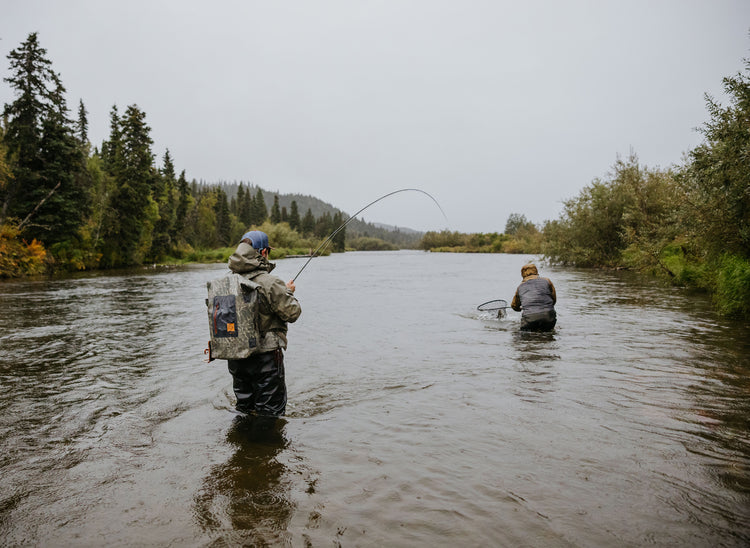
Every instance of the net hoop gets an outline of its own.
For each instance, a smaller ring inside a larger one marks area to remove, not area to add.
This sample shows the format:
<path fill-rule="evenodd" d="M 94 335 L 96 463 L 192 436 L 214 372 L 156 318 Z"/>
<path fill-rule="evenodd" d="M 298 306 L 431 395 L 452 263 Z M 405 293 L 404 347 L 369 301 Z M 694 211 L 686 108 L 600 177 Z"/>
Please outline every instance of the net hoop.
<path fill-rule="evenodd" d="M 508 308 L 508 304 L 507 301 L 500 299 L 496 300 L 492 300 L 481 304 L 477 306 L 477 310 L 482 311 L 494 311 L 502 309 Z"/>

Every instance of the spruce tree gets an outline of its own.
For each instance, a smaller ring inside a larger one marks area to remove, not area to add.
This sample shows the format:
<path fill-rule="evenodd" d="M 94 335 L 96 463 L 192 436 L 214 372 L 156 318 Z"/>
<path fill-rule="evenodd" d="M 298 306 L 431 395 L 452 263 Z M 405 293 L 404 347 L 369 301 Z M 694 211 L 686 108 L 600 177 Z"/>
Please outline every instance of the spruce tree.
<path fill-rule="evenodd" d="M 113 223 L 108 229 L 107 240 L 105 245 L 104 262 L 110 266 L 140 264 L 150 250 L 143 248 L 152 235 L 143 229 L 148 227 L 146 222 L 149 218 L 148 206 L 152 201 L 152 190 L 154 178 L 152 144 L 149 127 L 145 121 L 145 114 L 135 105 L 130 105 L 120 121 L 121 152 L 120 160 L 115 163 L 113 174 L 117 185 L 110 207 L 117 213 Z"/>
<path fill-rule="evenodd" d="M 345 252 L 346 227 L 339 229 L 332 239 L 332 247 L 335 252 Z M 344 222 L 342 212 L 336 212 L 333 217 L 331 227 L 331 232 L 332 232 L 341 226 Z"/>
<path fill-rule="evenodd" d="M 110 175 L 114 175 L 118 168 L 120 162 L 122 150 L 122 139 L 121 134 L 119 112 L 115 104 L 110 111 L 110 131 L 109 140 L 102 143 L 101 154 L 105 169 Z"/>
<path fill-rule="evenodd" d="M 178 240 L 183 237 L 181 234 L 185 226 L 190 200 L 190 194 L 187 182 L 184 169 L 181 173 L 177 182 L 177 191 L 178 197 L 175 217 L 174 230 L 175 235 Z"/>
<path fill-rule="evenodd" d="M 39 151 L 41 144 L 43 119 L 51 108 L 50 85 L 57 85 L 58 78 L 51 68 L 51 63 L 46 57 L 46 51 L 38 43 L 36 33 L 32 33 L 20 47 L 10 52 L 7 57 L 10 61 L 11 76 L 3 79 L 15 90 L 16 100 L 4 107 L 3 113 L 6 120 L 6 125 L 3 139 L 9 158 L 13 158 L 12 176 L 8 178 L 6 185 L 1 189 L 2 207 L 0 211 L 0 223 L 8 216 L 17 216 L 23 219 L 46 194 L 39 174 L 40 166 Z"/>
<path fill-rule="evenodd" d="M 241 219 L 241 209 L 243 205 L 244 201 L 244 197 L 245 193 L 243 183 L 240 183 L 237 192 L 236 196 L 236 200 L 234 200 L 234 213 L 237 215 L 238 219 Z"/>
<path fill-rule="evenodd" d="M 36 159 L 41 138 L 43 120 L 55 109 L 52 94 L 60 83 L 59 76 L 51 69 L 51 62 L 46 57 L 46 50 L 39 45 L 36 33 L 31 33 L 25 42 L 6 57 L 10 60 L 11 76 L 4 78 L 16 92 L 17 100 L 4 106 L 4 116 L 8 119 L 4 138 L 10 152 L 15 156 L 20 175 L 22 169 L 31 170 L 38 166 Z"/>
<path fill-rule="evenodd" d="M 86 147 L 88 144 L 88 123 L 87 112 L 84 105 L 83 101 L 79 99 L 78 117 L 76 125 L 76 133 L 80 143 L 82 147 Z"/>
<path fill-rule="evenodd" d="M 326 211 L 319 217 L 315 223 L 314 234 L 318 237 L 322 238 L 327 236 L 333 231 L 332 224 L 333 226 L 333 221 L 331 217 L 330 212 Z"/>
<path fill-rule="evenodd" d="M 263 195 L 262 191 L 259 187 L 255 196 L 253 206 L 252 223 L 259 225 L 263 223 L 268 217 L 268 212 Z"/>
<path fill-rule="evenodd" d="M 154 188 L 153 198 L 157 205 L 159 218 L 155 226 L 150 257 L 154 260 L 160 260 L 170 249 L 175 235 L 174 230 L 176 204 L 175 189 L 175 173 L 174 164 L 168 148 L 165 153 L 161 170 L 154 178 L 158 183 Z"/>
<path fill-rule="evenodd" d="M 223 189 L 219 188 L 216 192 L 217 196 L 215 209 L 216 217 L 216 230 L 218 243 L 222 246 L 228 246 L 231 241 L 231 220 L 227 196 Z"/>
<path fill-rule="evenodd" d="M 301 226 L 301 222 L 299 214 L 298 207 L 296 200 L 291 201 L 291 209 L 289 217 L 289 221 L 290 228 L 296 230 L 300 230 Z"/>
<path fill-rule="evenodd" d="M 310 208 L 308 208 L 301 222 L 301 227 L 302 231 L 305 236 L 312 235 L 315 229 L 316 222 L 314 217 Z"/>
<path fill-rule="evenodd" d="M 255 223 L 256 207 L 256 203 L 255 196 L 248 190 L 246 197 L 246 206 L 247 214 L 246 221 L 244 224 L 248 227 Z"/>
<path fill-rule="evenodd" d="M 163 166 L 159 171 L 161 175 L 159 189 L 162 195 L 165 194 L 174 189 L 175 183 L 175 167 L 169 149 L 166 149 L 163 159 Z M 158 192 L 157 192 L 155 197 L 161 198 Z"/>
<path fill-rule="evenodd" d="M 248 227 L 253 223 L 253 215 L 255 215 L 255 196 L 251 195 L 249 187 L 245 193 L 245 216 L 243 221 Z"/>
<path fill-rule="evenodd" d="M 246 228 L 250 226 L 252 213 L 252 197 L 249 188 L 246 191 L 242 183 L 240 183 L 237 196 L 237 217 L 241 224 Z"/>
<path fill-rule="evenodd" d="M 0 211 L 0 223 L 8 216 L 17 217 L 25 237 L 38 239 L 46 243 L 56 243 L 74 237 L 88 206 L 88 194 L 82 174 L 84 167 L 82 152 L 75 137 L 64 95 L 65 91 L 58 74 L 53 71 L 45 49 L 39 45 L 36 33 L 31 33 L 25 42 L 9 54 L 11 76 L 4 78 L 15 91 L 16 100 L 3 107 L 7 125 L 2 139 L 12 159 L 12 176 L 0 193 L 2 204 Z"/>
<path fill-rule="evenodd" d="M 89 177 L 86 171 L 84 153 L 70 126 L 61 118 L 56 119 L 52 117 L 45 120 L 39 154 L 41 167 L 40 173 L 42 181 L 54 181 L 61 184 L 58 190 L 50 196 L 36 212 L 29 227 L 25 232 L 28 236 L 36 238 L 48 245 L 67 241 L 71 242 L 77 239 L 77 230 L 83 223 L 90 210 Z"/>
<path fill-rule="evenodd" d="M 273 204 L 271 208 L 270 219 L 272 223 L 277 224 L 281 222 L 281 213 L 279 205 L 279 199 L 278 195 L 274 195 L 274 200 Z"/>

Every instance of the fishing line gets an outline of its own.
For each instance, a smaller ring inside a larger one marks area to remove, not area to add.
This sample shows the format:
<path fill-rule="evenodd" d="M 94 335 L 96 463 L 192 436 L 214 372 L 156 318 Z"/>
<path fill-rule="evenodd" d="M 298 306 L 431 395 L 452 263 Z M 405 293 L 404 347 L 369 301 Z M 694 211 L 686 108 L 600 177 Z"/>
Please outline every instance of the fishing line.
<path fill-rule="evenodd" d="M 292 280 L 294 282 L 304 269 L 317 254 L 322 249 L 350 222 L 355 219 L 358 215 L 371 206 L 380 201 L 388 197 L 398 193 L 410 191 L 419 192 L 429 197 L 437 205 L 446 221 L 448 223 L 447 217 L 441 206 L 434 197 L 425 191 L 415 188 L 406 188 L 390 192 L 369 203 L 350 217 L 330 234 L 313 252 Z"/>

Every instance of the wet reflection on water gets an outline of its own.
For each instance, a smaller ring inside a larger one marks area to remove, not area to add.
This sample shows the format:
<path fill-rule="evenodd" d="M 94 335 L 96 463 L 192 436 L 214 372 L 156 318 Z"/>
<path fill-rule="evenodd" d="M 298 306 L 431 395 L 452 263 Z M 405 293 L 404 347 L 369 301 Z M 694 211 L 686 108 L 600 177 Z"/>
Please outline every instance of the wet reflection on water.
<path fill-rule="evenodd" d="M 515 386 L 515 393 L 519 398 L 529 401 L 543 401 L 543 395 L 555 391 L 558 387 L 559 373 L 556 367 L 556 362 L 560 360 L 555 332 L 541 332 L 513 331 L 511 340 L 514 351 L 515 369 L 518 374 Z"/>
<path fill-rule="evenodd" d="M 701 456 L 705 460 L 709 475 L 733 493 L 750 494 L 750 463 L 747 458 L 747 451 L 750 440 L 750 371 L 747 366 L 750 341 L 738 345 L 735 337 L 736 333 L 726 330 L 715 333 L 692 333 L 690 338 L 700 337 L 702 353 L 689 364 L 703 374 L 702 382 L 692 382 L 686 388 L 694 402 L 692 408 L 678 417 L 679 423 L 678 430 L 690 433 L 690 443 L 685 444 L 687 450 Z M 717 510 L 724 513 L 721 503 L 717 502 Z M 718 348 L 724 349 L 721 353 L 716 352 Z M 750 521 L 750 509 L 746 517 Z"/>
<path fill-rule="evenodd" d="M 278 545 L 288 543 L 291 538 L 287 528 L 294 506 L 290 498 L 286 467 L 276 457 L 289 445 L 284 432 L 286 421 L 254 416 L 238 416 L 233 422 L 227 436 L 227 442 L 234 451 L 227 461 L 211 468 L 195 498 L 197 520 L 204 531 L 229 545 Z"/>

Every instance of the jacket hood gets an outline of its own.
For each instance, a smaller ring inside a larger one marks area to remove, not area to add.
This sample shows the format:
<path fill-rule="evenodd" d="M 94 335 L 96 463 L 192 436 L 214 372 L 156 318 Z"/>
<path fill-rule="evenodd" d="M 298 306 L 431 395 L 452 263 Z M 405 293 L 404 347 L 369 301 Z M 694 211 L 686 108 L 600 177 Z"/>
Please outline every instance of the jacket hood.
<path fill-rule="evenodd" d="M 536 266 L 532 263 L 528 263 L 522 267 L 521 272 L 522 278 L 525 279 L 532 276 L 538 276 L 538 271 Z"/>
<path fill-rule="evenodd" d="M 255 249 L 249 244 L 244 242 L 239 244 L 236 250 L 230 257 L 228 261 L 228 265 L 230 270 L 235 273 L 246 273 L 258 270 L 267 272 L 271 272 L 275 268 L 275 264 L 269 262 Z"/>

